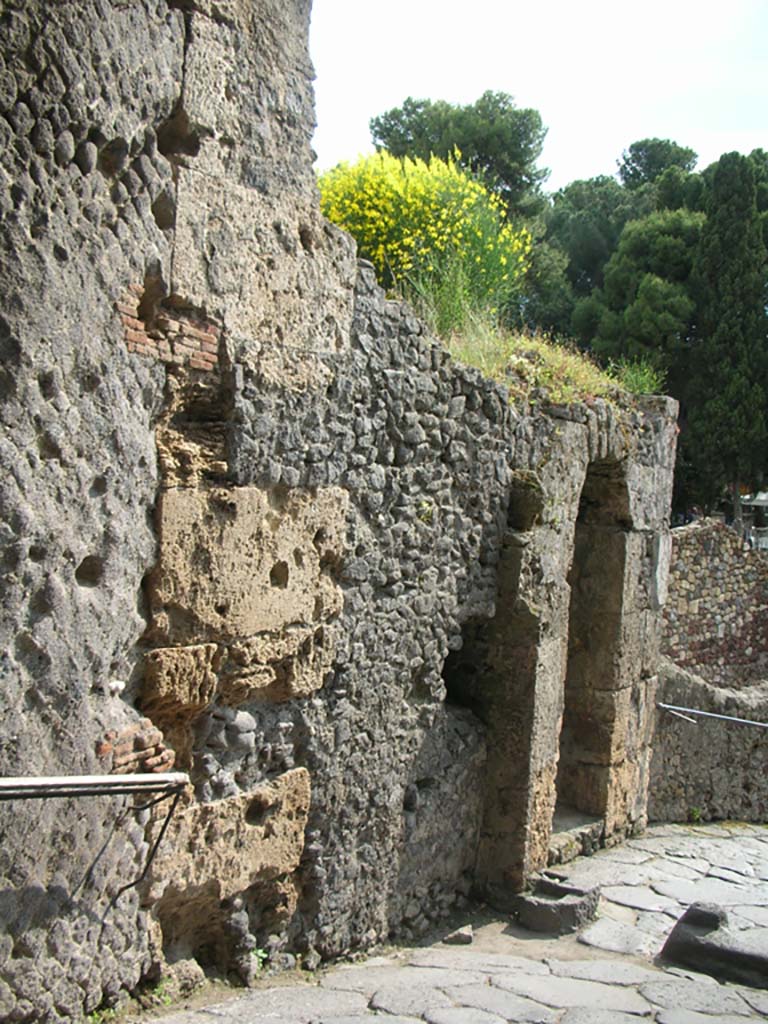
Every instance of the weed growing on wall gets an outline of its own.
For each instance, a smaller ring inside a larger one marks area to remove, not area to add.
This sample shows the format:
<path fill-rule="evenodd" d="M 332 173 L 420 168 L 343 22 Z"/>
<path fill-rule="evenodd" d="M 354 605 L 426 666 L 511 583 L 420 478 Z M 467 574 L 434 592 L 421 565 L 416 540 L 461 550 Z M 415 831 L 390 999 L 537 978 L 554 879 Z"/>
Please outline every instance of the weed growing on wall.
<path fill-rule="evenodd" d="M 442 334 L 461 326 L 471 313 L 481 311 L 495 315 L 516 301 L 529 260 L 532 238 L 526 227 L 517 228 L 506 220 L 501 200 L 452 160 L 398 158 L 381 151 L 351 164 L 343 163 L 320 176 L 321 207 L 326 217 L 355 236 L 360 256 L 372 261 L 384 286 L 400 290 L 432 310 L 435 328 Z"/>

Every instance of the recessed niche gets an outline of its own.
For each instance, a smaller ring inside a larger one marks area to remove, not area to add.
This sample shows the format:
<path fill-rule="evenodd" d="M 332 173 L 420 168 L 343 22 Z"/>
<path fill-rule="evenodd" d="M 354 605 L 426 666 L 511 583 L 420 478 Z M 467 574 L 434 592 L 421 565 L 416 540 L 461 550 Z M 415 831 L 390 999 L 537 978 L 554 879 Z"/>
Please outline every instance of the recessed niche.
<path fill-rule="evenodd" d="M 99 556 L 93 555 L 89 555 L 81 561 L 75 572 L 75 577 L 78 584 L 84 587 L 95 587 L 101 582 L 104 572 L 104 562 Z"/>
<path fill-rule="evenodd" d="M 246 824 L 257 827 L 264 825 L 265 821 L 277 810 L 276 805 L 269 800 L 266 796 L 256 795 L 249 804 L 244 815 Z"/>
<path fill-rule="evenodd" d="M 270 571 L 270 583 L 272 587 L 283 589 L 287 588 L 289 577 L 289 570 L 286 561 L 279 561 L 275 563 Z"/>

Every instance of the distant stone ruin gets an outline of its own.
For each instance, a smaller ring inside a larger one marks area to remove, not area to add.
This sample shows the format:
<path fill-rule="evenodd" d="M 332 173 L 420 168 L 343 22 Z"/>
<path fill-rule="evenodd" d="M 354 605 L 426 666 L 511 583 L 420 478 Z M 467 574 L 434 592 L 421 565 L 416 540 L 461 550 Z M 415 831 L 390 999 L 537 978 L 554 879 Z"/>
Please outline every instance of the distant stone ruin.
<path fill-rule="evenodd" d="M 661 618 L 669 550 L 668 513 L 675 444 L 675 404 L 667 399 L 511 406 L 506 389 L 454 362 L 405 305 L 387 299 L 349 238 L 320 217 L 309 148 L 313 118 L 307 0 L 10 1 L 0 14 L 2 142 L 0 321 L 2 648 L 0 771 L 9 776 L 181 768 L 193 781 L 144 883 L 113 897 L 141 873 L 163 815 L 108 798 L 0 806 L 0 1018 L 20 1023 L 75 1019 L 190 958 L 248 980 L 249 951 L 259 946 L 278 965 L 300 953 L 307 965 L 396 936 L 416 937 L 470 893 L 513 892 L 546 863 L 557 801 L 602 820 L 601 841 L 611 844 L 645 825 Z"/>

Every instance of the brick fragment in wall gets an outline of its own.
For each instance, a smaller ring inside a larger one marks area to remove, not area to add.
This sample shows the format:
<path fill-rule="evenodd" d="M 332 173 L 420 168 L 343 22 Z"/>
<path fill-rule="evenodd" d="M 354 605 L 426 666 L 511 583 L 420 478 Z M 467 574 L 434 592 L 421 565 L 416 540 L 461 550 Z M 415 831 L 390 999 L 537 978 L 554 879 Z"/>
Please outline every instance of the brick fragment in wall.
<path fill-rule="evenodd" d="M 158 773 L 170 771 L 175 763 L 175 752 L 164 743 L 163 733 L 147 718 L 144 718 L 120 731 L 110 729 L 95 745 L 95 753 L 103 769 L 110 774 Z"/>
<path fill-rule="evenodd" d="M 128 351 L 174 365 L 185 366 L 205 372 L 214 370 L 218 365 L 218 356 L 221 334 L 220 326 L 196 312 L 182 310 L 164 311 L 160 310 L 146 319 L 142 319 L 141 310 L 143 295 L 142 285 L 132 285 L 115 305 L 124 329 L 124 341 Z"/>

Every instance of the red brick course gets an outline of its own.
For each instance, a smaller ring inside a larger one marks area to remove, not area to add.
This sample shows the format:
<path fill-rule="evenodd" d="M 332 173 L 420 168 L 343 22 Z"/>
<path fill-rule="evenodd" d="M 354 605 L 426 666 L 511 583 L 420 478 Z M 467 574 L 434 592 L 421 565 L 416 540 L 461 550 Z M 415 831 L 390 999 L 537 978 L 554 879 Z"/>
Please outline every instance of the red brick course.
<path fill-rule="evenodd" d="M 143 290 L 141 285 L 131 285 L 116 305 L 124 330 L 124 341 L 129 352 L 145 357 L 206 372 L 217 368 L 221 331 L 220 327 L 212 321 L 194 313 L 181 310 L 159 310 L 150 324 L 141 319 L 139 311 Z"/>

